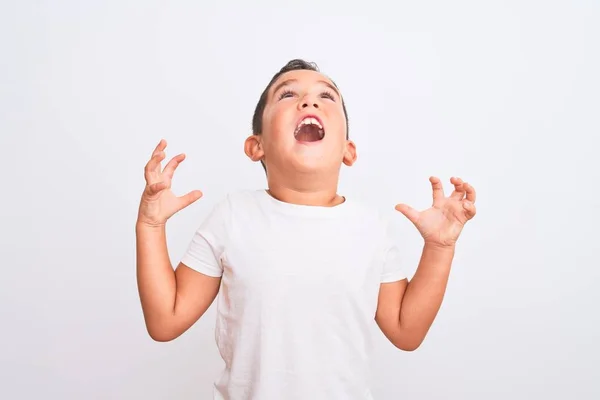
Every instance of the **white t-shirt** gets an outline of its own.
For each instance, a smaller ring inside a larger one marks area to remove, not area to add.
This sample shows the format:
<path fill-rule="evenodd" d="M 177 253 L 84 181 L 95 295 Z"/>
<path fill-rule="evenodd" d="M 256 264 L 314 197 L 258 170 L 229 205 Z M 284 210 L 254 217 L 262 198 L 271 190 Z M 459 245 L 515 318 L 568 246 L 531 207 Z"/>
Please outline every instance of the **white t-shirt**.
<path fill-rule="evenodd" d="M 181 262 L 208 276 L 223 277 L 217 301 L 216 341 L 226 369 L 215 383 L 214 400 L 371 400 L 369 386 L 369 357 L 380 283 L 405 279 L 396 243 L 390 239 L 385 223 L 379 214 L 349 200 L 335 207 L 304 206 L 285 203 L 275 199 L 264 190 L 250 190 L 232 194 L 219 203 L 197 231 Z"/>

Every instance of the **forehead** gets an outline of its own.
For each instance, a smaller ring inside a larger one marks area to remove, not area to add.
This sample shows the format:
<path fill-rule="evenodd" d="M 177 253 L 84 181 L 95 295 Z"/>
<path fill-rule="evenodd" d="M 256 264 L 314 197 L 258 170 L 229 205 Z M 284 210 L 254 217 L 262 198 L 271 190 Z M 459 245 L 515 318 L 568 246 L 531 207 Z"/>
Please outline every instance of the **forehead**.
<path fill-rule="evenodd" d="M 324 85 L 329 87 L 336 92 L 338 92 L 336 86 L 331 79 L 319 72 L 310 70 L 292 70 L 294 71 L 289 71 L 283 74 L 271 85 L 270 94 L 273 94 L 283 87 L 290 85 L 300 85 L 304 86 L 317 85 Z"/>

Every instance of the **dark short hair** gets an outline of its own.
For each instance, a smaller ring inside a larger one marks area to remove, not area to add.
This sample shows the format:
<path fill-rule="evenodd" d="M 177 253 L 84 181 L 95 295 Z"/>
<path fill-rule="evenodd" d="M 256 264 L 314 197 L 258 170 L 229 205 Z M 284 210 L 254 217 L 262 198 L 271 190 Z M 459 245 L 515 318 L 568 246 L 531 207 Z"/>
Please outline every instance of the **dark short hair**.
<path fill-rule="evenodd" d="M 252 124 L 252 130 L 253 134 L 258 135 L 262 133 L 263 115 L 267 102 L 269 91 L 274 83 L 285 73 L 296 70 L 308 70 L 318 72 L 320 71 L 316 63 L 307 61 L 300 59 L 293 59 L 281 68 L 272 78 L 262 93 L 257 104 L 253 115 Z M 349 138 L 349 134 L 348 115 L 345 103 L 342 97 L 342 106 L 346 122 L 347 129 L 346 134 L 346 138 Z M 265 164 L 261 162 L 263 166 L 266 172 Z M 337 87 L 337 85 L 332 81 L 333 85 Z"/>

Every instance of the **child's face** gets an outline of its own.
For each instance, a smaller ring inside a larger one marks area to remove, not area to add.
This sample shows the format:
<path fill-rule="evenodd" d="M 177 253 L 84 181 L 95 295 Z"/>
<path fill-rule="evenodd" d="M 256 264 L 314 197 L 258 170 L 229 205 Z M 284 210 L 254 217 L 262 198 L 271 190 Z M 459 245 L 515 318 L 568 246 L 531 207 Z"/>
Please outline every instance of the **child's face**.
<path fill-rule="evenodd" d="M 285 73 L 271 86 L 263 116 L 263 132 L 248 139 L 246 146 L 247 154 L 254 160 L 262 160 L 266 163 L 268 171 L 338 173 L 341 164 L 352 165 L 356 158 L 355 145 L 346 138 L 347 127 L 340 94 L 331 81 L 320 73 L 308 70 L 298 70 Z"/>

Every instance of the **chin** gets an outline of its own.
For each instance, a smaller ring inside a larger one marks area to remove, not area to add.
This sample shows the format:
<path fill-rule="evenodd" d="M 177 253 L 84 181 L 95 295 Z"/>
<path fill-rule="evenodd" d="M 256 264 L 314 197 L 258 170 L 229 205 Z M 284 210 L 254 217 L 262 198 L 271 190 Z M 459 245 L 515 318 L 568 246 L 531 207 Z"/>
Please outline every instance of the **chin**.
<path fill-rule="evenodd" d="M 329 171 L 334 171 L 336 168 L 336 163 L 331 160 L 326 160 L 321 158 L 305 157 L 301 157 L 294 160 L 292 164 L 292 169 L 297 172 L 306 174 L 313 173 L 326 173 Z M 337 167 L 341 167 L 338 164 Z"/>
<path fill-rule="evenodd" d="M 272 161 L 280 166 L 281 171 L 291 175 L 295 173 L 306 174 L 311 174 L 335 172 L 341 168 L 342 161 L 341 157 L 335 157 L 336 153 L 341 152 L 340 150 L 331 148 L 333 146 L 327 146 L 322 142 L 318 142 L 314 144 L 310 143 L 307 145 L 300 143 L 296 143 L 286 148 L 281 148 L 275 153 L 279 153 L 277 159 L 272 159 Z"/>

